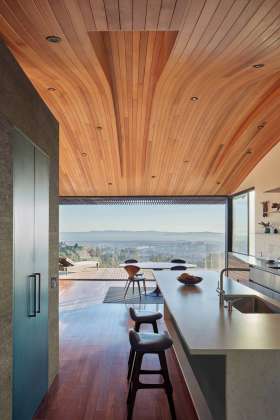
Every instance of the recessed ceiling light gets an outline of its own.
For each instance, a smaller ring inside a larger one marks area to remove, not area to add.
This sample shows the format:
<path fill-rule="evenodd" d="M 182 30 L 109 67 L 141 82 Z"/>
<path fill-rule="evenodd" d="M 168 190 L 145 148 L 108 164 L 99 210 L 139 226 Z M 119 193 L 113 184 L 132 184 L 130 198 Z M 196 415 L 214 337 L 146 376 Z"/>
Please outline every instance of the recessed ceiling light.
<path fill-rule="evenodd" d="M 48 91 L 53 91 L 51 92 L 56 91 L 56 88 L 52 87 L 51 87 L 50 88 L 49 86 Z"/>
<path fill-rule="evenodd" d="M 47 36 L 46 39 L 48 42 L 53 43 L 58 43 L 62 40 L 61 39 L 59 36 L 53 35 L 49 35 L 51 36 Z"/>
<path fill-rule="evenodd" d="M 102 130 L 102 126 L 96 126 L 97 131 L 98 130 Z"/>
<path fill-rule="evenodd" d="M 193 96 L 192 98 L 191 96 L 191 101 L 197 101 L 199 98 L 195 96 Z"/>
<path fill-rule="evenodd" d="M 82 157 L 87 157 L 87 153 L 83 152 L 81 154 Z"/>
<path fill-rule="evenodd" d="M 253 65 L 254 68 L 258 69 L 264 67 L 264 64 L 260 64 L 262 63 Z"/>

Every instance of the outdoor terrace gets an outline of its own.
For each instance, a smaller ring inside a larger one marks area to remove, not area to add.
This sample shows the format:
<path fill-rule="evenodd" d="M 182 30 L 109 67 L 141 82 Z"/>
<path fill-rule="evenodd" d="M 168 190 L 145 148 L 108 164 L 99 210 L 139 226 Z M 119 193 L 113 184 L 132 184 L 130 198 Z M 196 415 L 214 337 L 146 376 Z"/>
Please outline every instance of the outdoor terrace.
<path fill-rule="evenodd" d="M 115 281 L 127 281 L 127 275 L 126 271 L 122 268 L 115 267 L 109 268 L 98 268 L 94 266 L 86 265 L 88 266 L 77 266 L 69 267 L 67 271 L 60 271 L 59 276 L 59 280 L 83 280 L 102 281 L 106 280 Z M 145 277 L 148 281 L 154 281 L 155 279 L 152 270 L 143 270 Z"/>

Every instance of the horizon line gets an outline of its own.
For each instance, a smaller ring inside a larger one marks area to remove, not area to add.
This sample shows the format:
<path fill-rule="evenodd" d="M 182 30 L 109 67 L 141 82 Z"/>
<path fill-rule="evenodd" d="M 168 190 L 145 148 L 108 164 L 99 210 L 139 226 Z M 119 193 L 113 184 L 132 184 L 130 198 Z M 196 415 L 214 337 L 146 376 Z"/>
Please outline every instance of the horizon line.
<path fill-rule="evenodd" d="M 165 230 L 132 230 L 120 229 L 103 229 L 101 230 L 97 230 L 77 231 L 65 231 L 59 232 L 60 234 L 67 233 L 85 233 L 104 232 L 147 232 L 166 233 L 217 233 L 222 234 L 226 232 L 212 231 L 207 230 L 197 231 L 177 231 L 171 230 L 173 231 Z"/>

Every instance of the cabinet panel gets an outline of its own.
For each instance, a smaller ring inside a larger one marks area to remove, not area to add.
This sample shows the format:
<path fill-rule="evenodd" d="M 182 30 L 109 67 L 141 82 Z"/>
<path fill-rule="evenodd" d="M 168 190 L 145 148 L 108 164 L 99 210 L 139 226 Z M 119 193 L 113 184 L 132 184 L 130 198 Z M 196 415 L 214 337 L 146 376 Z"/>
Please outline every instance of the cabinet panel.
<path fill-rule="evenodd" d="M 13 342 L 14 346 L 13 381 L 13 420 L 31 420 L 34 413 L 47 390 L 48 370 L 48 344 L 47 339 L 48 335 L 47 302 L 48 274 L 48 167 L 45 156 L 41 160 L 38 156 L 39 151 L 18 131 L 14 130 L 12 134 L 13 142 L 13 192 L 14 232 L 14 275 Z M 34 276 L 36 272 L 41 273 L 41 297 L 41 310 L 39 306 L 39 276 Z"/>
<path fill-rule="evenodd" d="M 34 252 L 35 256 L 34 265 L 34 270 L 37 274 L 37 306 L 36 329 L 36 360 L 37 364 L 36 369 L 38 373 L 36 386 L 41 396 L 43 396 L 47 390 L 48 386 L 48 274 L 49 222 L 49 159 L 39 150 L 35 148 L 35 212 L 34 235 Z"/>
<path fill-rule="evenodd" d="M 250 279 L 254 282 L 265 287 L 277 292 L 280 293 L 280 276 L 252 267 L 250 269 Z"/>

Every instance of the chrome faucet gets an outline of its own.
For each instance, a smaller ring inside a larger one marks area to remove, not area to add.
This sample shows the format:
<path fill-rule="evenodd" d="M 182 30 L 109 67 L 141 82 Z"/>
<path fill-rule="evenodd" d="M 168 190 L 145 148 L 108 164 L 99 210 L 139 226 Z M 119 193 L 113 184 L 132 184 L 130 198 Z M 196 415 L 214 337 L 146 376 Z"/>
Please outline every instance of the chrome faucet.
<path fill-rule="evenodd" d="M 216 289 L 219 295 L 219 299 L 220 305 L 224 306 L 225 294 L 223 283 L 224 275 L 225 272 L 233 271 L 238 272 L 248 272 L 251 270 L 248 268 L 243 268 L 225 267 L 227 268 L 223 268 L 220 273 L 220 280 L 219 280 L 217 289 Z"/>
<path fill-rule="evenodd" d="M 231 298 L 232 299 L 228 300 L 227 304 L 228 312 L 232 312 L 232 308 L 234 303 L 239 301 L 240 300 L 244 299 L 244 297 L 236 297 L 234 298 L 235 297 Z"/>

